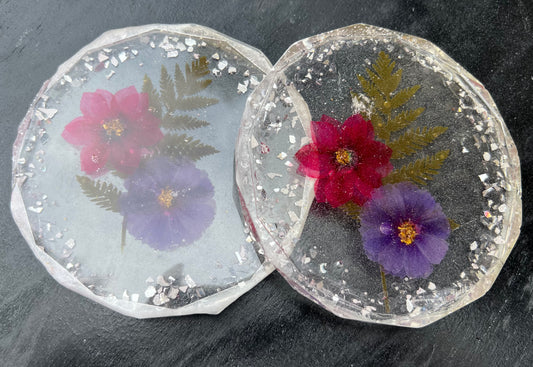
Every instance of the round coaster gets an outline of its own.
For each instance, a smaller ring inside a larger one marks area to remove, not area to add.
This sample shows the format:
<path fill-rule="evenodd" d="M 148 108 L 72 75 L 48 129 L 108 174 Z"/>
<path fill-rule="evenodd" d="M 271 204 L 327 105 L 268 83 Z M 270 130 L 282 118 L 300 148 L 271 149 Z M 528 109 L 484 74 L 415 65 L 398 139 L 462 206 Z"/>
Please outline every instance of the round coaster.
<path fill-rule="evenodd" d="M 439 319 L 480 297 L 490 288 L 518 237 L 521 221 L 520 165 L 514 143 L 490 95 L 476 79 L 434 45 L 423 39 L 371 26 L 359 24 L 305 39 L 291 46 L 252 95 L 245 111 L 237 149 L 237 181 L 249 220 L 269 259 L 296 290 L 333 313 L 350 319 L 419 328 Z"/>
<path fill-rule="evenodd" d="M 56 74 L 45 83 L 20 126 L 14 148 L 12 210 L 15 220 L 28 244 L 52 276 L 63 285 L 118 312 L 140 318 L 201 313 L 218 313 L 269 274 L 273 268 L 254 250 L 255 243 L 242 221 L 238 196 L 234 183 L 234 145 L 247 96 L 272 66 L 260 51 L 207 28 L 195 25 L 151 25 L 108 31 L 60 66 Z"/>

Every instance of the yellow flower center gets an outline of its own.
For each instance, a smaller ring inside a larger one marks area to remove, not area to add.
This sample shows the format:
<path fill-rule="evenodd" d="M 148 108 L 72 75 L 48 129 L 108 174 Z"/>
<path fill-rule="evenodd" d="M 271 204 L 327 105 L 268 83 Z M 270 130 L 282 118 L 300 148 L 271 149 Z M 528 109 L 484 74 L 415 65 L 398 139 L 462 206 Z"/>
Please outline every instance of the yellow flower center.
<path fill-rule="evenodd" d="M 336 151 L 335 155 L 337 163 L 344 166 L 349 165 L 352 161 L 352 152 L 348 150 L 344 149 L 339 149 L 341 150 Z"/>
<path fill-rule="evenodd" d="M 174 199 L 174 194 L 172 190 L 168 187 L 164 188 L 166 189 L 162 189 L 160 194 L 157 199 L 159 203 L 162 207 L 169 208 L 172 206 Z"/>
<path fill-rule="evenodd" d="M 405 222 L 404 222 L 398 227 L 399 233 L 398 235 L 401 241 L 407 245 L 411 245 L 416 237 L 418 233 L 416 231 L 415 226 L 410 220 Z"/>
<path fill-rule="evenodd" d="M 124 132 L 124 128 L 125 130 L 124 124 L 119 120 L 121 119 L 115 118 L 117 119 L 113 119 L 105 121 L 102 125 L 108 136 L 121 136 Z"/>

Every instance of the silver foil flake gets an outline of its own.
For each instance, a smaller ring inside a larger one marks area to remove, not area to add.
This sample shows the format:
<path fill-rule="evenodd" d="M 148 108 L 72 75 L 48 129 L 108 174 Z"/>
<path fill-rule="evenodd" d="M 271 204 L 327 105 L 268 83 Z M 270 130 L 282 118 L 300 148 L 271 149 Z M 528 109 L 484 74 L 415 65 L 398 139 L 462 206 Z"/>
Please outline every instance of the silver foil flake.
<path fill-rule="evenodd" d="M 177 50 L 175 50 L 167 52 L 167 58 L 174 58 L 178 56 L 178 54 L 179 54 Z"/>
<path fill-rule="evenodd" d="M 191 288 L 192 288 L 196 287 L 196 284 L 189 274 L 188 273 L 185 277 L 185 281 L 187 285 Z"/>
<path fill-rule="evenodd" d="M 159 306 L 164 304 L 170 301 L 170 299 L 163 293 L 159 293 L 153 297 L 152 301 L 154 305 Z"/>
<path fill-rule="evenodd" d="M 39 214 L 45 209 L 42 207 L 37 207 L 29 206 L 27 209 L 32 212 Z"/>
<path fill-rule="evenodd" d="M 162 275 L 159 275 L 157 278 L 157 284 L 161 285 L 162 286 L 170 286 L 170 283 L 167 281 L 165 279 Z"/>
<path fill-rule="evenodd" d="M 103 52 L 101 50 L 98 55 L 98 61 L 101 62 L 107 61 L 109 58 L 110 57 Z"/>
<path fill-rule="evenodd" d="M 118 55 L 120 62 L 124 62 L 128 59 L 128 55 L 124 51 L 122 52 Z"/>
<path fill-rule="evenodd" d="M 190 47 L 191 46 L 195 46 L 197 44 L 196 40 L 195 40 L 191 38 L 186 38 L 184 42 L 185 42 L 186 45 Z"/>
<path fill-rule="evenodd" d="M 219 61 L 217 65 L 219 70 L 223 70 L 228 66 L 228 62 L 225 60 Z"/>
<path fill-rule="evenodd" d="M 156 293 L 156 290 L 154 286 L 148 286 L 145 291 L 144 296 L 145 294 L 145 297 L 149 298 L 153 297 Z"/>

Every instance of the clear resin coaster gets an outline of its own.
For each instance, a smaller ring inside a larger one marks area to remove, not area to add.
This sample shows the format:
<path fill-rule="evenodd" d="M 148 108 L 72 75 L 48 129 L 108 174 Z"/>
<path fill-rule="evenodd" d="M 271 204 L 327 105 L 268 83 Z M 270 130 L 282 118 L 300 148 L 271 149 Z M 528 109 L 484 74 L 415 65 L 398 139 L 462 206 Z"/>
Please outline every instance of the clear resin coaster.
<path fill-rule="evenodd" d="M 255 244 L 241 218 L 239 199 L 234 182 L 234 147 L 246 98 L 272 66 L 262 52 L 207 28 L 195 25 L 151 25 L 107 32 L 67 61 L 42 88 L 21 125 L 14 147 L 12 213 L 24 237 L 37 257 L 56 280 L 65 286 L 95 301 L 126 315 L 142 318 L 200 313 L 218 313 L 270 273 L 272 269 L 255 251 Z"/>
<path fill-rule="evenodd" d="M 520 166 L 515 145 L 489 94 L 476 79 L 434 45 L 423 39 L 367 25 L 354 25 L 299 41 L 290 47 L 251 96 L 244 114 L 237 150 L 237 180 L 248 219 L 267 256 L 293 287 L 305 296 L 341 317 L 364 321 L 412 327 L 421 327 L 441 318 L 482 296 L 492 285 L 517 239 L 521 222 Z"/>

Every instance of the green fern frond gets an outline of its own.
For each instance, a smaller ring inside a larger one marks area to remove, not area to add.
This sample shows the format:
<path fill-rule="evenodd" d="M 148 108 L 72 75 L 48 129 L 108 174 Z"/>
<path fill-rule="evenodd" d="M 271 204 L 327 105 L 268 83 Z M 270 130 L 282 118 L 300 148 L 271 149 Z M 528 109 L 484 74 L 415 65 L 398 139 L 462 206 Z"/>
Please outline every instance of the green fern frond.
<path fill-rule="evenodd" d="M 192 75 L 197 79 L 198 79 L 209 74 L 209 67 L 208 69 L 209 62 L 205 56 L 201 56 L 198 60 L 193 61 L 191 67 Z"/>
<path fill-rule="evenodd" d="M 168 111 L 174 111 L 176 108 L 176 95 L 173 82 L 168 73 L 167 69 L 163 66 L 161 67 L 160 86 L 160 92 L 162 101 Z"/>
<path fill-rule="evenodd" d="M 395 170 L 389 175 L 383 179 L 383 184 L 389 184 L 398 183 L 404 181 L 410 181 L 416 184 L 425 185 L 427 184 L 426 180 L 431 180 L 433 175 L 437 175 L 445 159 L 449 156 L 450 150 L 443 150 L 436 153 L 435 155 L 421 158 L 413 162 L 407 164 Z"/>
<path fill-rule="evenodd" d="M 422 128 L 410 129 L 406 131 L 399 137 L 395 140 L 391 141 L 388 145 L 393 151 L 391 159 L 400 159 L 412 154 L 428 145 L 440 135 L 444 133 L 447 129 L 447 127 L 439 126 L 431 128 L 424 127 Z"/>
<path fill-rule="evenodd" d="M 202 144 L 199 140 L 195 140 L 191 137 L 184 134 L 183 135 L 167 134 L 163 138 L 158 145 L 160 154 L 168 157 L 175 158 L 185 157 L 193 161 L 196 161 L 202 158 L 220 152 L 210 145 Z"/>
<path fill-rule="evenodd" d="M 162 109 L 159 97 L 159 93 L 155 89 L 151 80 L 146 74 L 143 81 L 142 92 L 147 93 L 149 100 L 149 108 L 152 113 L 160 119 L 162 114 Z"/>
<path fill-rule="evenodd" d="M 387 130 L 392 133 L 399 131 L 406 128 L 420 116 L 425 110 L 425 108 L 421 107 L 413 110 L 406 110 L 402 111 L 390 119 L 387 125 Z"/>
<path fill-rule="evenodd" d="M 181 70 L 180 66 L 176 63 L 175 67 L 174 80 L 176 88 L 178 94 L 178 98 L 182 98 L 184 96 L 184 92 L 186 88 L 186 82 L 185 77 Z"/>
<path fill-rule="evenodd" d="M 83 192 L 90 200 L 100 207 L 113 212 L 120 212 L 118 201 L 121 193 L 114 185 L 100 181 L 94 181 L 87 177 L 83 176 L 75 176 Z"/>
<path fill-rule="evenodd" d="M 375 85 L 370 81 L 361 75 L 357 75 L 358 78 L 364 93 L 369 97 L 373 104 L 373 107 L 378 110 L 382 110 L 385 100 Z"/>
<path fill-rule="evenodd" d="M 402 89 L 393 96 L 392 97 L 390 101 L 390 110 L 392 110 L 397 109 L 397 108 L 402 106 L 410 100 L 418 90 L 420 87 L 420 85 L 414 85 L 414 86 L 407 88 Z"/>
<path fill-rule="evenodd" d="M 340 207 L 340 208 L 346 215 L 355 220 L 359 220 L 359 217 L 362 210 L 362 208 L 358 205 L 352 202 L 348 202 Z"/>
<path fill-rule="evenodd" d="M 448 217 L 448 221 L 450 226 L 451 231 L 455 231 L 456 229 L 460 228 L 460 225 L 456 222 L 453 220 L 449 218 Z"/>
<path fill-rule="evenodd" d="M 176 101 L 176 109 L 183 111 L 189 111 L 193 110 L 207 107 L 218 103 L 220 101 L 215 98 L 210 98 L 198 96 L 189 97 L 180 99 Z"/>
<path fill-rule="evenodd" d="M 186 115 L 174 115 L 166 114 L 161 121 L 161 126 L 166 129 L 173 130 L 191 130 L 207 126 L 210 124 L 206 121 L 202 120 Z"/>

